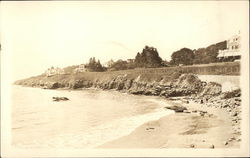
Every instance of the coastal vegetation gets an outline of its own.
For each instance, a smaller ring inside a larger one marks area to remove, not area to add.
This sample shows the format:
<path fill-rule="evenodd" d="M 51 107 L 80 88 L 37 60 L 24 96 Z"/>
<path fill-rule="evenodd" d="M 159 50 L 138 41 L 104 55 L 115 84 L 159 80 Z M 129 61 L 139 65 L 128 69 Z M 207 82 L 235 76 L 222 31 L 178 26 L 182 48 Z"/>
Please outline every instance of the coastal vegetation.
<path fill-rule="evenodd" d="M 146 45 L 143 49 L 142 52 L 138 52 L 135 57 L 134 59 L 130 59 L 126 60 L 118 59 L 117 61 L 113 61 L 112 59 L 108 62 L 106 66 L 102 65 L 101 62 L 94 57 L 90 58 L 88 63 L 86 65 L 87 70 L 91 72 L 92 72 L 115 71 L 133 69 L 138 68 L 152 68 L 171 67 L 185 65 L 202 64 L 217 63 L 221 61 L 217 58 L 218 52 L 219 50 L 223 50 L 226 49 L 226 41 L 225 41 L 214 44 L 213 44 L 205 48 L 200 48 L 192 50 L 193 49 L 187 48 L 182 48 L 179 50 L 172 53 L 170 61 L 163 60 L 160 56 L 158 52 L 157 48 L 151 47 Z M 64 72 L 71 73 L 75 70 L 71 68 L 77 68 L 77 66 L 70 66 L 65 68 Z"/>
<path fill-rule="evenodd" d="M 195 56 L 192 50 L 187 48 L 183 48 L 173 53 L 171 57 L 172 58 L 171 63 L 171 64 L 176 65 L 181 65 L 179 64 L 186 65 L 191 65 L 193 64 L 194 56 Z"/>
<path fill-rule="evenodd" d="M 183 48 L 179 50 L 172 53 L 170 62 L 165 60 L 165 61 L 160 57 L 158 52 L 156 48 L 147 46 L 146 45 L 144 49 L 143 47 L 142 53 L 138 52 L 134 60 L 134 62 L 125 62 L 127 61 L 120 62 L 123 60 L 118 60 L 117 62 L 114 70 L 122 70 L 136 68 L 150 68 L 165 67 L 183 65 L 203 64 L 216 63 L 220 62 L 218 58 L 217 58 L 219 50 L 223 50 L 227 48 L 226 45 L 227 45 L 226 41 L 222 41 L 222 42 L 217 43 L 209 46 L 205 48 L 200 48 L 192 50 L 192 49 L 187 48 Z M 117 65 L 119 65 L 123 68 L 117 68 Z M 111 68 L 114 68 L 114 67 L 111 66 Z"/>
<path fill-rule="evenodd" d="M 145 46 L 145 47 L 142 51 L 142 53 L 140 53 L 138 52 L 135 58 L 135 67 L 139 67 L 150 68 L 160 67 L 163 66 L 162 63 L 162 59 L 159 55 L 157 49 L 153 47 Z"/>
<path fill-rule="evenodd" d="M 220 62 L 220 60 L 216 57 L 218 56 L 218 52 L 219 50 L 223 50 L 227 48 L 227 42 L 225 41 L 220 42 L 215 44 L 213 44 L 205 48 L 198 48 L 197 50 L 193 50 L 194 54 L 193 64 L 204 64 Z M 226 59 L 225 61 L 227 61 Z"/>
<path fill-rule="evenodd" d="M 105 70 L 105 69 L 101 64 L 99 60 L 96 61 L 95 57 L 91 58 L 90 57 L 89 63 L 85 66 L 87 67 L 89 71 L 94 72 L 101 72 Z"/>

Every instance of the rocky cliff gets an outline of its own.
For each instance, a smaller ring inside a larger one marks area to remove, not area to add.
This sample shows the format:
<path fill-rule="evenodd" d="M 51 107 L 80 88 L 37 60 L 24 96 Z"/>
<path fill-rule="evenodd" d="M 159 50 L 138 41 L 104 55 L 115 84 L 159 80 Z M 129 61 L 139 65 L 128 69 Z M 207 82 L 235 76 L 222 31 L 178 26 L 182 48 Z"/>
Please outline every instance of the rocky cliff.
<path fill-rule="evenodd" d="M 209 83 L 202 82 L 196 75 L 188 73 L 187 74 L 183 74 L 176 72 L 171 73 L 165 73 L 168 75 L 154 74 L 123 74 L 107 74 L 95 73 L 90 75 L 86 74 L 82 76 L 76 75 L 59 75 L 51 77 L 47 77 L 43 75 L 22 80 L 15 82 L 15 84 L 22 85 L 26 86 L 39 87 L 46 89 L 56 89 L 61 88 L 74 89 L 91 88 L 89 87 L 96 88 L 106 90 L 112 89 L 129 93 L 134 94 L 151 95 L 169 97 L 187 96 L 191 95 L 200 96 L 208 96 L 219 95 L 221 92 L 221 85 L 213 82 Z"/>

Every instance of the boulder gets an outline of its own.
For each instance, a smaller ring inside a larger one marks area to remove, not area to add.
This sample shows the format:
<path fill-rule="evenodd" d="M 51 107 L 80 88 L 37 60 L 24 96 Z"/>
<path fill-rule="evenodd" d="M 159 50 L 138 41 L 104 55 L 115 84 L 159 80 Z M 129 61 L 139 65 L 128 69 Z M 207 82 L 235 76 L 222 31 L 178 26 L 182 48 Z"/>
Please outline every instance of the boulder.
<path fill-rule="evenodd" d="M 197 91 L 202 85 L 202 81 L 196 76 L 198 75 L 190 74 L 182 74 L 177 80 L 174 84 L 175 86 L 176 84 L 179 88 L 183 89 L 184 88 L 188 91 L 192 92 Z"/>
<path fill-rule="evenodd" d="M 200 94 L 200 96 L 205 96 L 207 95 L 212 96 L 219 95 L 222 91 L 222 86 L 220 84 L 213 82 L 209 82 L 202 90 Z"/>
<path fill-rule="evenodd" d="M 132 85 L 133 81 L 133 80 L 128 79 L 128 81 L 127 79 L 124 85 L 124 89 L 130 89 Z"/>
<path fill-rule="evenodd" d="M 164 108 L 168 109 L 173 110 L 176 112 L 185 112 L 183 111 L 188 109 L 187 108 L 183 106 L 177 105 L 179 106 L 175 105 L 174 106 L 166 107 Z"/>
<path fill-rule="evenodd" d="M 83 88 L 83 80 L 71 80 L 69 84 L 70 86 L 70 88 L 77 89 L 79 88 Z"/>
<path fill-rule="evenodd" d="M 225 91 L 222 95 L 222 99 L 227 99 L 236 97 L 240 97 L 241 95 L 241 90 L 239 89 L 237 89 L 232 91 L 226 92 Z M 238 99 L 235 100 L 238 101 Z"/>
<path fill-rule="evenodd" d="M 195 145 L 194 144 L 190 144 L 190 148 L 195 148 Z"/>
<path fill-rule="evenodd" d="M 210 146 L 211 149 L 214 149 L 215 147 L 212 143 Z"/>
<path fill-rule="evenodd" d="M 60 84 L 57 82 L 47 82 L 44 87 L 44 89 L 55 89 L 60 88 Z"/>
<path fill-rule="evenodd" d="M 192 113 L 190 111 L 186 110 L 182 111 L 185 113 Z"/>
<path fill-rule="evenodd" d="M 183 74 L 177 79 L 172 81 L 170 85 L 169 85 L 167 89 L 166 88 L 164 89 L 168 91 L 165 91 L 165 96 L 170 97 L 185 96 L 193 94 L 195 94 L 200 91 L 201 87 L 202 87 L 202 83 L 201 81 L 196 75 L 192 74 Z"/>
<path fill-rule="evenodd" d="M 65 101 L 70 100 L 66 97 L 52 97 L 53 101 Z"/>
<path fill-rule="evenodd" d="M 224 145 L 228 145 L 228 141 L 224 141 L 223 143 Z"/>

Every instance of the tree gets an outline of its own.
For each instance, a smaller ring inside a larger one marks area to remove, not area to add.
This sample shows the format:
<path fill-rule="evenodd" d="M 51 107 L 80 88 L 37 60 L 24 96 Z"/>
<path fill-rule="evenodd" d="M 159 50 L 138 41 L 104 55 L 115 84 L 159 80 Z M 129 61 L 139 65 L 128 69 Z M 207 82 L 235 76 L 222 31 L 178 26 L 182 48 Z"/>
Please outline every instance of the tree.
<path fill-rule="evenodd" d="M 206 50 L 205 48 L 199 48 L 198 50 L 194 50 L 194 56 L 195 54 L 193 62 L 195 64 L 200 64 L 204 63 L 205 65 L 206 61 L 205 59 L 206 57 L 206 52 L 205 54 Z"/>
<path fill-rule="evenodd" d="M 206 64 L 210 63 L 217 62 L 219 61 L 217 57 L 218 56 L 218 52 L 219 50 L 223 50 L 226 49 L 227 44 L 226 41 L 222 41 L 222 42 L 217 43 L 209 46 L 205 48 L 200 48 L 194 52 L 195 56 L 194 61 L 195 64 Z"/>
<path fill-rule="evenodd" d="M 111 68 L 111 67 L 114 63 L 113 59 L 109 60 L 107 63 L 107 67 L 110 68 Z"/>
<path fill-rule="evenodd" d="M 127 69 L 134 69 L 135 67 L 135 59 L 128 59 L 127 62 Z"/>
<path fill-rule="evenodd" d="M 158 53 L 157 49 L 153 47 L 145 46 L 142 52 L 143 53 L 140 53 L 138 52 L 135 58 L 135 66 L 138 67 L 158 67 L 162 66 L 162 60 Z"/>
<path fill-rule="evenodd" d="M 194 56 L 194 54 L 192 50 L 187 48 L 183 48 L 175 52 L 173 52 L 173 54 L 171 56 L 172 61 L 170 62 L 173 63 L 175 65 L 183 64 L 185 65 L 189 65 L 193 64 Z"/>
<path fill-rule="evenodd" d="M 135 58 L 135 65 L 136 67 L 140 67 L 141 65 L 141 54 L 138 52 Z"/>
<path fill-rule="evenodd" d="M 99 60 L 97 60 L 97 63 L 95 57 L 92 58 L 91 59 L 90 57 L 89 62 L 86 66 L 90 71 L 99 72 L 105 71 L 104 70 L 104 68 L 101 64 Z"/>
<path fill-rule="evenodd" d="M 127 67 L 128 63 L 127 62 L 120 59 L 118 60 L 111 65 L 111 69 L 114 70 L 123 70 L 128 69 L 128 65 Z"/>

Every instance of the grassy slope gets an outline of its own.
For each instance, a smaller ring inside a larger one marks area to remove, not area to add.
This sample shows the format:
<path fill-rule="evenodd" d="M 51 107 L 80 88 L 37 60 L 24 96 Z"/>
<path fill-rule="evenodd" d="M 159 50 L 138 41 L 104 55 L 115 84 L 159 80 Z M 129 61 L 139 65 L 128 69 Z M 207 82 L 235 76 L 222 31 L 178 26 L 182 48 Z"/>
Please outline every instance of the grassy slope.
<path fill-rule="evenodd" d="M 170 81 L 178 77 L 177 73 L 190 73 L 208 75 L 240 75 L 240 62 L 231 62 L 229 63 L 218 63 L 199 65 L 186 66 L 176 67 L 152 68 L 144 68 L 127 70 L 119 71 L 97 72 L 86 72 L 74 74 L 54 75 L 56 76 L 46 77 L 45 75 L 41 75 L 22 80 L 17 81 L 16 84 L 29 85 L 32 83 L 58 82 L 63 83 L 69 83 L 76 80 L 95 81 L 97 80 L 102 81 L 106 81 L 111 80 L 118 76 L 118 75 L 122 75 L 127 74 L 126 79 L 136 79 L 140 75 L 141 80 L 147 82 L 159 81 L 163 79 L 163 77 L 165 81 Z"/>

